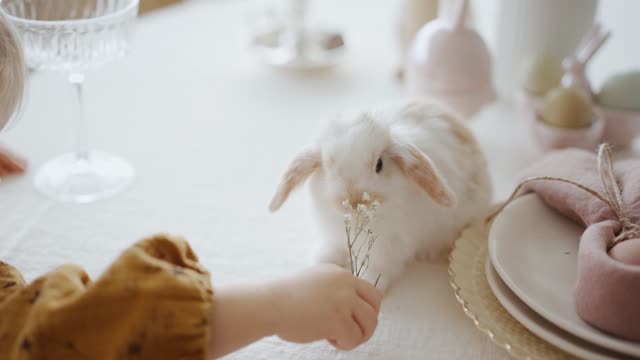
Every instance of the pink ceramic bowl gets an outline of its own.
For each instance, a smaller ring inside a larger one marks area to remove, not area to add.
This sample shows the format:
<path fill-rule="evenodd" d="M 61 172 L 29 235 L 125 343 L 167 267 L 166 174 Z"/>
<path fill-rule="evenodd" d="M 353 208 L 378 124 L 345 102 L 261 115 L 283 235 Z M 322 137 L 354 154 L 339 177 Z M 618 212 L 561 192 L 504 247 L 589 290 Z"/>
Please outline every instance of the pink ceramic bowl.
<path fill-rule="evenodd" d="M 640 111 L 622 110 L 616 110 L 609 108 L 598 106 L 598 110 L 602 113 L 606 121 L 603 138 L 603 140 L 613 145 L 625 146 L 629 145 L 632 141 L 640 132 Z"/>
<path fill-rule="evenodd" d="M 605 125 L 605 120 L 597 111 L 594 116 L 594 120 L 591 126 L 584 128 L 573 129 L 569 128 L 561 128 L 550 125 L 541 120 L 536 112 L 531 112 L 532 116 L 531 125 L 532 133 L 535 138 L 542 149 L 546 151 L 571 147 L 580 148 L 588 150 L 595 150 L 602 141 Z"/>

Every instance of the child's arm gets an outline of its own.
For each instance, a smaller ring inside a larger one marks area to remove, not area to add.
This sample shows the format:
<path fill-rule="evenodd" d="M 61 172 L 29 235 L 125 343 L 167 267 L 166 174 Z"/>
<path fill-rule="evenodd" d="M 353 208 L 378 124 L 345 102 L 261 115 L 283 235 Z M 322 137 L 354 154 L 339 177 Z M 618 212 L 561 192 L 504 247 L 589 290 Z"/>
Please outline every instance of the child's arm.
<path fill-rule="evenodd" d="M 165 235 L 157 235 L 138 242 L 125 251 L 94 283 L 79 266 L 63 265 L 27 284 L 16 269 L 0 261 L 0 335 L 1 358 L 37 359 L 60 360 L 82 358 L 134 358 L 142 360 L 191 359 L 221 356 L 266 336 L 277 335 L 285 340 L 299 343 L 327 339 L 338 348 L 351 349 L 369 339 L 376 326 L 381 294 L 369 284 L 334 265 L 321 265 L 282 279 L 257 285 L 233 286 L 212 291 L 207 270 L 198 262 L 194 252 L 184 239 Z"/>
<path fill-rule="evenodd" d="M 326 339 L 339 349 L 350 350 L 368 340 L 376 328 L 381 298 L 381 294 L 368 282 L 356 278 L 346 271 L 334 265 L 319 265 L 301 273 L 279 280 L 258 285 L 232 286 L 217 289 L 211 313 L 211 326 L 210 349 L 214 358 L 222 356 L 267 336 L 276 335 L 287 341 L 303 343 Z"/>

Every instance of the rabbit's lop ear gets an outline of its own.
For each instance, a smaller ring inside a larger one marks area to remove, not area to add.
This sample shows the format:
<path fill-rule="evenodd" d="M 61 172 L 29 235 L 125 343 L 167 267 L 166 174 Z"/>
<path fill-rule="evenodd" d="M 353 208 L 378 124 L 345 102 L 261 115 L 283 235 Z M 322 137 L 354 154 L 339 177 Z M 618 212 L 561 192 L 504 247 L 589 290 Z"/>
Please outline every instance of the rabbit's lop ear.
<path fill-rule="evenodd" d="M 286 200 L 292 191 L 298 186 L 304 183 L 305 180 L 315 171 L 321 166 L 321 156 L 320 151 L 316 148 L 309 148 L 311 149 L 304 150 L 293 159 L 285 173 L 272 200 L 269 208 L 271 212 L 278 210 Z"/>
<path fill-rule="evenodd" d="M 456 196 L 446 183 L 435 167 L 431 159 L 415 146 L 410 144 L 394 142 L 389 149 L 390 158 L 394 161 L 404 174 L 406 176 L 415 183 L 433 199 L 438 204 L 447 208 L 455 208 L 457 201 Z"/>

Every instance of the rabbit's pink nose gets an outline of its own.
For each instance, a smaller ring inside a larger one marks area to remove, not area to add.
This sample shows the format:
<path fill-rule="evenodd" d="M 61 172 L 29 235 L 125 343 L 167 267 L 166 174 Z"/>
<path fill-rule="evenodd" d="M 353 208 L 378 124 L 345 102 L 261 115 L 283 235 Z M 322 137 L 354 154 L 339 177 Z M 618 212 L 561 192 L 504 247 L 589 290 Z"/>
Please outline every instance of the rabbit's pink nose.
<path fill-rule="evenodd" d="M 353 191 L 348 193 L 346 197 L 339 198 L 338 204 L 343 207 L 345 199 L 351 207 L 355 209 L 358 204 L 362 204 L 369 205 L 375 202 L 379 204 L 384 203 L 384 197 L 377 192 L 369 191 Z"/>
<path fill-rule="evenodd" d="M 345 202 L 347 202 L 351 207 L 355 209 L 359 203 L 363 203 L 362 197 L 362 193 L 352 192 L 350 192 L 345 195 L 340 196 L 336 199 L 336 203 L 341 209 L 345 206 Z"/>
<path fill-rule="evenodd" d="M 348 200 L 350 205 L 354 208 L 356 208 L 358 204 L 367 204 L 369 203 L 371 199 L 369 194 L 372 193 L 358 189 L 349 189 L 348 194 Z M 367 194 L 367 198 L 365 198 L 365 194 Z"/>
<path fill-rule="evenodd" d="M 348 198 L 347 198 L 350 204 L 353 208 L 356 208 L 359 203 L 363 203 L 363 196 L 364 192 L 359 189 L 357 189 L 352 186 L 348 186 L 347 190 Z"/>

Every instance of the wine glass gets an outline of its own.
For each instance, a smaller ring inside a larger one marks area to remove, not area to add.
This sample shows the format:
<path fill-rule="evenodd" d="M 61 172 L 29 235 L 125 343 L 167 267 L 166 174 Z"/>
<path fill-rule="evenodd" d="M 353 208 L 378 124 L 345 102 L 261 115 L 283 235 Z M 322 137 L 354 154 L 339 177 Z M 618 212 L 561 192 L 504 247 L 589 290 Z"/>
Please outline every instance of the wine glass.
<path fill-rule="evenodd" d="M 112 196 L 126 188 L 135 176 L 134 167 L 124 160 L 102 151 L 90 151 L 88 143 L 88 126 L 84 117 L 83 86 L 87 69 L 103 65 L 126 54 L 137 16 L 139 0 L 1 0 L 0 7 L 15 27 L 22 41 L 27 65 L 32 70 L 50 70 L 66 72 L 74 94 L 74 107 L 73 120 L 77 136 L 75 152 L 62 155 L 44 164 L 35 175 L 35 186 L 43 194 L 61 201 L 85 203 Z"/>
<path fill-rule="evenodd" d="M 344 58 L 346 46 L 344 36 L 339 32 L 311 27 L 308 20 L 308 0 L 286 0 L 285 19 L 273 19 L 270 28 L 259 28 L 254 36 L 253 45 L 264 62 L 275 67 L 298 70 L 310 70 L 326 68 L 336 65 Z"/>

